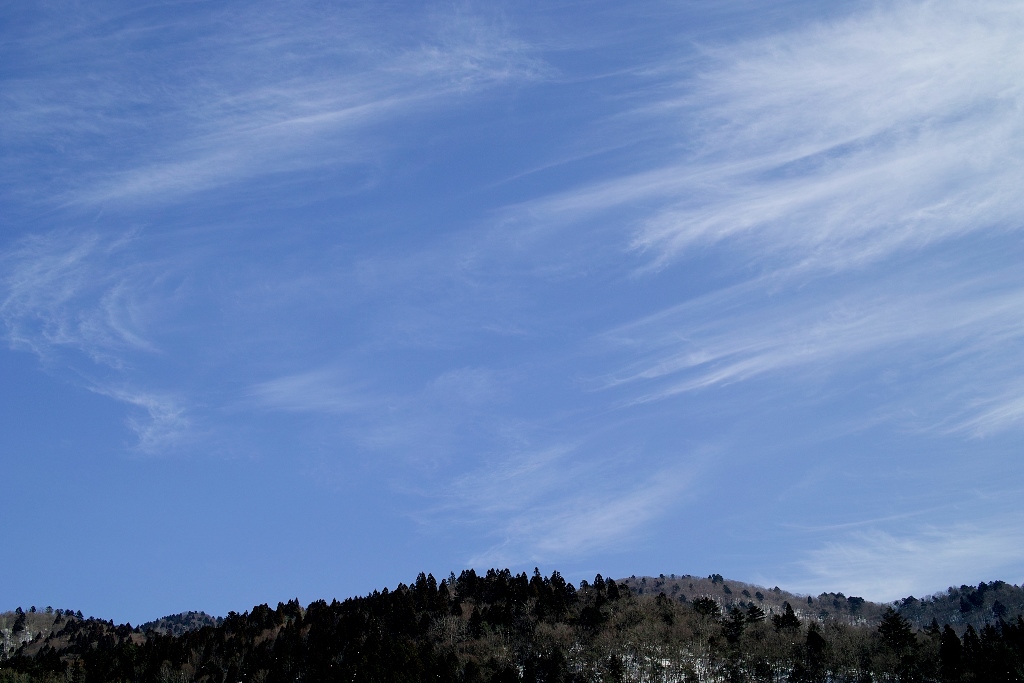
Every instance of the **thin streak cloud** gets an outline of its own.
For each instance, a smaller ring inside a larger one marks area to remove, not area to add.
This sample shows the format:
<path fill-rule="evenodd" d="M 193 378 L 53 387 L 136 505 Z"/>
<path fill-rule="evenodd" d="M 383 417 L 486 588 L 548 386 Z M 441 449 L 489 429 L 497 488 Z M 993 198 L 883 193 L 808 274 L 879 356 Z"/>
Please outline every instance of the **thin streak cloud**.
<path fill-rule="evenodd" d="M 850 378 L 885 383 L 884 377 L 896 370 L 912 391 L 885 401 L 877 410 L 889 420 L 908 420 L 903 427 L 943 434 L 980 437 L 1021 428 L 1020 387 L 1024 374 L 1020 353 L 1024 345 L 1024 289 L 1018 279 L 999 275 L 939 287 L 930 280 L 905 273 L 897 277 L 882 274 L 877 282 L 852 293 L 830 290 L 779 297 L 771 295 L 732 301 L 715 296 L 613 331 L 601 338 L 604 348 L 615 357 L 629 357 L 631 362 L 598 381 L 596 389 L 617 394 L 627 405 L 640 405 L 705 392 L 734 390 L 737 384 L 758 382 L 760 387 L 819 386 L 821 391 L 836 392 Z M 718 316 L 719 306 L 732 310 L 733 316 Z"/>
<path fill-rule="evenodd" d="M 131 250 L 138 236 L 128 233 L 108 239 L 95 231 L 75 236 L 58 232 L 25 238 L 0 258 L 6 274 L 0 280 L 0 319 L 4 326 L 4 338 L 12 349 L 32 352 L 47 367 L 93 393 L 118 401 L 130 409 L 124 423 L 136 438 L 130 450 L 149 456 L 169 453 L 186 441 L 195 425 L 184 399 L 169 392 L 143 388 L 152 382 L 140 381 L 135 367 L 139 361 L 165 354 L 148 328 L 161 317 L 154 312 L 154 299 L 165 274 L 155 262 L 139 262 Z"/>
<path fill-rule="evenodd" d="M 368 408 L 368 397 L 341 373 L 330 368 L 283 376 L 255 385 L 250 391 L 253 401 L 263 408 L 293 412 L 305 412 L 335 414 L 353 413 Z"/>
<path fill-rule="evenodd" d="M 135 410 L 126 420 L 126 424 L 137 439 L 131 446 L 132 450 L 143 455 L 152 456 L 161 456 L 173 451 L 193 435 L 194 424 L 180 400 L 168 395 L 143 392 L 130 389 L 96 386 L 91 389 L 99 394 L 104 395 L 131 406 Z"/>
<path fill-rule="evenodd" d="M 637 542 L 645 527 L 685 500 L 700 468 L 699 457 L 684 465 L 677 464 L 639 479 L 628 477 L 613 485 L 599 481 L 594 472 L 608 474 L 618 468 L 610 462 L 604 463 L 579 457 L 578 448 L 557 447 L 544 451 L 524 453 L 497 467 L 487 468 L 459 480 L 443 510 L 490 527 L 487 535 L 501 539 L 486 550 L 467 559 L 469 565 L 518 564 L 525 562 L 548 563 L 563 558 L 579 557 L 614 546 L 622 547 Z"/>
<path fill-rule="evenodd" d="M 875 600 L 891 600 L 922 592 L 922 585 L 929 594 L 966 581 L 990 580 L 995 576 L 1005 576 L 1014 581 L 1020 577 L 1006 575 L 1007 569 L 1019 566 L 1024 557 L 1024 536 L 1019 523 L 1008 520 L 990 520 L 986 525 L 962 524 L 946 527 L 921 528 L 915 533 L 894 534 L 877 530 L 852 534 L 842 541 L 828 543 L 810 552 L 801 564 L 807 573 L 801 589 L 812 593 L 841 590 L 852 595 L 860 595 Z"/>
<path fill-rule="evenodd" d="M 3 255 L 2 261 L 6 274 L 0 281 L 0 315 L 6 328 L 6 339 L 12 347 L 28 349 L 45 359 L 61 348 L 72 348 L 84 354 L 94 362 L 116 367 L 123 365 L 126 353 L 156 351 L 155 345 L 147 337 L 136 285 L 138 266 L 118 262 L 132 236 L 108 240 L 95 233 L 70 238 L 61 232 L 44 236 L 30 236 Z"/>
<path fill-rule="evenodd" d="M 292 8 L 285 12 L 267 7 L 268 12 L 197 11 L 190 22 L 177 21 L 165 26 L 125 16 L 126 29 L 111 32 L 106 24 L 83 22 L 60 43 L 49 46 L 49 59 L 86 72 L 76 82 L 65 73 L 48 82 L 12 83 L 3 108 L 12 149 L 0 171 L 12 183 L 25 165 L 39 161 L 42 153 L 56 171 L 40 187 L 66 205 L 168 203 L 186 195 L 262 177 L 317 168 L 376 163 L 391 143 L 377 132 L 400 117 L 423 117 L 445 105 L 454 106 L 467 94 L 508 80 L 532 80 L 542 69 L 526 47 L 500 26 L 469 14 L 409 16 L 410 36 L 399 41 L 368 14 L 337 9 L 317 12 Z M 118 52 L 155 67 L 144 76 L 108 56 Z M 57 132 L 78 154 L 54 154 L 46 141 Z M 102 145 L 115 145 L 119 153 L 100 166 L 92 161 Z M 134 107 L 139 115 L 126 118 L 124 106 Z M 154 32 L 167 35 L 164 41 L 150 41 Z"/>
<path fill-rule="evenodd" d="M 1024 200 L 1017 188 L 1024 173 L 1024 82 L 1024 51 L 1018 38 L 1024 24 L 1020 7 L 1010 2 L 950 2 L 885 4 L 871 11 L 750 42 L 706 49 L 703 70 L 697 77 L 683 73 L 651 89 L 660 96 L 635 109 L 631 124 L 664 141 L 661 163 L 630 174 L 610 177 L 516 207 L 526 225 L 564 227 L 611 212 L 625 229 L 629 247 L 650 259 L 644 268 L 661 268 L 699 250 L 720 245 L 772 271 L 831 272 L 859 268 L 891 256 L 973 233 L 1019 231 L 1024 225 Z"/>

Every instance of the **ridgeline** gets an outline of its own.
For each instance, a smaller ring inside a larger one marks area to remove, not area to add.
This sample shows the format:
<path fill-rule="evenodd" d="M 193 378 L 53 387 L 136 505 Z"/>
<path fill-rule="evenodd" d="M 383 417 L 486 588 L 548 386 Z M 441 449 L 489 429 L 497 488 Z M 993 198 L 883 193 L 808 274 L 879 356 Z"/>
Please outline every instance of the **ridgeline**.
<path fill-rule="evenodd" d="M 492 569 L 482 576 L 468 570 L 440 581 L 421 573 L 413 584 L 341 601 L 316 601 L 303 608 L 296 600 L 218 619 L 201 612 L 186 612 L 134 627 L 82 616 L 69 610 L 18 610 L 0 615 L 0 683 L 276 683 L 352 681 L 487 683 L 599 683 L 699 681 L 1024 681 L 1024 589 L 1000 581 L 950 589 L 942 594 L 881 604 L 838 593 L 803 596 L 711 576 L 632 577 L 617 582 L 598 576 L 575 587 L 556 572 L 547 577 Z"/>

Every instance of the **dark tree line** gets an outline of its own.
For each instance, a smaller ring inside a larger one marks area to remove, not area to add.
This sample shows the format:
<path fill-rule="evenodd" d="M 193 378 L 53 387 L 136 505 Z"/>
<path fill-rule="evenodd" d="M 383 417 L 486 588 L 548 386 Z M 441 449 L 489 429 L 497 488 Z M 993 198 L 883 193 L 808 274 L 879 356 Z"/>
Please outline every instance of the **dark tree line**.
<path fill-rule="evenodd" d="M 600 575 L 576 588 L 557 573 L 513 574 L 506 569 L 479 575 L 472 569 L 440 581 L 421 573 L 413 584 L 341 601 L 316 601 L 303 608 L 297 601 L 264 606 L 176 636 L 93 619 L 67 619 L 60 629 L 21 647 L 16 655 L 0 664 L 0 683 L 64 682 L 99 683 L 276 683 L 354 681 L 458 683 L 668 683 L 674 681 L 1024 681 L 1024 619 L 1004 617 L 976 631 L 971 625 L 960 635 L 949 625 L 915 629 L 905 617 L 890 608 L 876 626 L 801 619 L 790 605 L 770 616 L 755 603 L 726 606 L 709 595 L 682 601 L 660 593 L 639 595 Z"/>

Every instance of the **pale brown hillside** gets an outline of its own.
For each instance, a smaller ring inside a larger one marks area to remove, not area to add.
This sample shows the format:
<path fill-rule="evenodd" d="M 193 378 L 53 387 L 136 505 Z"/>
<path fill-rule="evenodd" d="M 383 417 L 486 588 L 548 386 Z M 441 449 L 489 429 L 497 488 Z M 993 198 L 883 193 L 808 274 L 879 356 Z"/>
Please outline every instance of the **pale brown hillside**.
<path fill-rule="evenodd" d="M 43 640 L 52 633 L 61 629 L 67 619 L 78 619 L 71 611 L 57 610 L 48 607 L 42 610 L 31 608 L 0 612 L 0 658 L 7 657 L 24 644 Z"/>
<path fill-rule="evenodd" d="M 783 613 L 785 603 L 789 603 L 801 620 L 827 621 L 832 620 L 850 624 L 876 624 L 889 605 L 871 602 L 855 596 L 846 596 L 841 593 L 823 593 L 818 596 L 799 595 L 785 591 L 776 586 L 771 588 L 724 578 L 717 574 L 706 577 L 670 574 L 666 575 L 637 577 L 633 576 L 621 580 L 635 593 L 640 595 L 664 593 L 668 597 L 679 602 L 685 602 L 702 597 L 711 597 L 725 612 L 734 607 L 745 608 L 751 604 L 757 605 L 768 615 Z"/>

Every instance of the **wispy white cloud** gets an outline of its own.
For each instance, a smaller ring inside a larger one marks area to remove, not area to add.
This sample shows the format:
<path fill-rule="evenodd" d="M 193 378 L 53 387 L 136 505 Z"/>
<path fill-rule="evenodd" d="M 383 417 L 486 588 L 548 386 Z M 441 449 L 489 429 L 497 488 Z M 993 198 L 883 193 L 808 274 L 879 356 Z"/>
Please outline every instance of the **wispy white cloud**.
<path fill-rule="evenodd" d="M 1024 395 L 1019 388 L 1020 384 L 1017 378 L 1013 378 L 1014 391 L 1008 391 L 1000 395 L 986 399 L 973 402 L 965 418 L 953 423 L 952 431 L 964 431 L 984 436 L 1013 427 L 1018 427 L 1024 423 Z"/>
<path fill-rule="evenodd" d="M 4 326 L 4 338 L 12 349 L 33 352 L 45 366 L 96 393 L 126 404 L 132 409 L 126 423 L 138 439 L 133 448 L 144 454 L 156 454 L 181 443 L 192 425 L 182 398 L 133 386 L 131 367 L 139 358 L 161 354 L 147 327 L 153 315 L 150 289 L 162 278 L 154 264 L 133 261 L 130 247 L 135 237 L 130 234 L 108 239 L 96 233 L 77 235 L 58 232 L 27 237 L 0 257 L 4 274 L 0 279 L 0 319 Z"/>
<path fill-rule="evenodd" d="M 684 457 L 680 461 L 652 468 L 644 458 L 650 473 L 637 477 L 621 472 L 622 460 L 634 461 L 620 453 L 616 458 L 592 444 L 579 443 L 536 450 L 528 449 L 482 463 L 478 469 L 458 478 L 444 494 L 445 501 L 438 511 L 453 520 L 469 520 L 488 529 L 487 536 L 498 539 L 494 544 L 466 560 L 475 566 L 563 561 L 626 546 L 637 540 L 645 525 L 683 503 L 700 468 L 700 458 Z"/>
<path fill-rule="evenodd" d="M 802 374 L 842 373 L 869 365 L 880 372 L 895 362 L 924 369 L 933 383 L 945 379 L 950 388 L 941 393 L 955 402 L 943 407 L 943 415 L 960 429 L 997 429 L 1019 419 L 1013 387 L 1024 371 L 1017 360 L 1024 341 L 1024 320 L 1020 315 L 1024 292 L 1018 283 L 1007 283 L 1004 278 L 986 278 L 933 288 L 931 280 L 904 273 L 900 278 L 883 276 L 879 282 L 836 297 L 832 292 L 751 299 L 748 292 L 739 301 L 716 295 L 610 332 L 605 339 L 612 347 L 629 353 L 633 360 L 626 368 L 604 381 L 604 389 L 634 387 L 640 402 L 766 377 L 794 379 Z M 733 315 L 718 316 L 716 308 L 731 308 Z"/>
<path fill-rule="evenodd" d="M 627 228 L 629 245 L 661 267 L 695 251 L 715 245 L 730 249 L 770 270 L 843 270 L 968 234 L 1014 231 L 1024 228 L 1024 201 L 1017 189 L 1024 170 L 1024 126 L 1020 113 L 1024 106 L 1024 49 L 1017 38 L 1024 23 L 1024 13 L 1018 4 L 997 0 L 975 2 L 951 1 L 886 3 L 848 17 L 751 41 L 706 50 L 702 73 L 694 78 L 690 59 L 673 84 L 660 81 L 648 101 L 634 112 L 633 127 L 664 141 L 659 163 L 515 207 L 521 222 L 543 229 L 586 221 L 589 227 L 603 214 Z M 659 64 L 658 73 L 671 80 L 671 69 Z"/>
<path fill-rule="evenodd" d="M 0 134 L 9 153 L 0 164 L 0 184 L 26 207 L 62 205 L 61 216 L 78 215 L 99 205 L 131 210 L 173 203 L 190 194 L 293 171 L 350 164 L 378 164 L 394 135 L 372 133 L 402 117 L 414 120 L 462 102 L 493 84 L 536 77 L 542 68 L 528 46 L 516 39 L 499 19 L 464 10 L 381 13 L 358 8 L 290 7 L 266 3 L 241 9 L 194 6 L 187 11 L 165 12 L 157 5 L 118 14 L 112 7 L 56 12 L 41 7 L 16 40 L 28 77 L 6 80 L 0 111 L 7 122 Z M 146 380 L 148 358 L 182 351 L 160 345 L 175 292 L 160 278 L 184 273 L 194 261 L 193 245 L 155 246 L 131 233 L 104 228 L 105 221 L 86 229 L 44 230 L 17 240 L 0 256 L 0 315 L 11 347 L 28 350 L 102 394 L 124 402 L 138 411 L 132 423 L 145 450 L 170 441 L 169 433 L 188 427 L 183 391 L 172 400 Z M 353 395 L 335 375 L 311 372 L 280 377 L 255 387 L 248 399 L 279 410 L 333 412 L 354 410 Z"/>
<path fill-rule="evenodd" d="M 358 387 L 341 372 L 334 368 L 324 368 L 280 377 L 257 384 L 250 389 L 249 394 L 258 405 L 265 408 L 293 412 L 303 412 L 337 414 L 351 413 L 369 408 L 367 394 L 359 391 Z"/>
<path fill-rule="evenodd" d="M 122 366 L 125 352 L 155 350 L 153 342 L 147 338 L 144 316 L 138 297 L 142 293 L 135 287 L 139 266 L 117 264 L 131 235 L 107 240 L 95 233 L 74 236 L 64 232 L 27 237 L 0 257 L 5 273 L 0 280 L 0 315 L 6 328 L 6 338 L 13 348 L 29 349 L 45 359 L 61 348 L 72 348 L 97 362 L 112 366 Z"/>
<path fill-rule="evenodd" d="M 997 577 L 1017 581 L 1024 562 L 1024 535 L 1019 520 L 998 520 L 993 524 L 964 524 L 941 527 L 925 527 L 912 532 L 895 534 L 877 530 L 854 533 L 840 541 L 830 542 L 808 553 L 801 564 L 805 574 L 799 581 L 801 589 L 811 593 L 836 590 L 877 600 L 892 600 L 913 594 L 928 594 L 965 581 L 990 580 Z"/>
<path fill-rule="evenodd" d="M 141 12 L 123 20 L 127 26 L 114 30 L 109 17 L 93 21 L 81 16 L 63 41 L 52 40 L 56 29 L 48 23 L 39 32 L 51 39 L 35 48 L 66 67 L 57 74 L 11 83 L 5 103 L 6 135 L 14 143 L 3 174 L 10 177 L 53 149 L 47 141 L 59 136 L 71 153 L 51 154 L 50 167 L 61 170 L 40 183 L 40 191 L 74 204 L 165 203 L 187 194 L 259 177 L 318 167 L 379 162 L 378 152 L 390 144 L 385 137 L 373 137 L 369 130 L 403 116 L 423 116 L 444 101 L 454 104 L 471 92 L 508 79 L 532 78 L 540 69 L 527 48 L 498 23 L 466 12 L 409 16 L 407 33 L 383 24 L 370 13 L 349 9 L 281 8 L 265 3 L 240 11 L 197 8 L 170 21 L 158 12 Z M 105 153 L 97 164 L 97 146 L 114 145 L 118 153 Z M 135 60 L 151 66 L 143 72 L 130 67 Z"/>
<path fill-rule="evenodd" d="M 679 116 L 696 114 L 705 124 L 692 162 L 700 174 L 663 196 L 672 203 L 644 221 L 634 245 L 656 251 L 663 260 L 699 245 L 735 240 L 737 246 L 798 263 L 840 269 L 970 232 L 1016 230 L 1024 226 L 1024 204 L 1015 188 L 1022 173 L 1019 151 L 1024 147 L 1024 130 L 1019 113 L 1024 105 L 1024 84 L 1017 75 L 1024 66 L 1024 50 L 1015 38 L 1024 24 L 1024 12 L 1012 2 L 948 2 L 885 4 L 869 12 L 712 54 L 718 64 L 692 85 L 693 91 L 675 102 L 681 109 L 666 108 Z M 678 175 L 674 169 L 665 170 L 668 179 Z"/>
<path fill-rule="evenodd" d="M 740 284 L 693 301 L 680 286 L 679 304 L 598 337 L 605 352 L 593 386 L 619 408 L 728 387 L 736 415 L 798 383 L 815 383 L 823 392 L 862 391 L 866 382 L 882 388 L 875 415 L 844 416 L 844 420 L 878 423 L 913 416 L 899 427 L 978 436 L 1020 426 L 1021 349 L 1024 344 L 1024 286 L 1010 268 L 971 265 L 956 251 L 1024 228 L 1024 201 L 1016 188 L 1024 175 L 1023 52 L 1016 37 L 1024 23 L 1024 11 L 1008 2 L 881 4 L 838 20 L 706 52 L 700 76 L 679 75 L 666 98 L 663 81 L 644 105 L 626 117 L 648 138 L 665 141 L 661 152 L 628 157 L 629 174 L 611 173 L 571 189 L 515 204 L 501 214 L 492 247 L 505 267 L 508 254 L 528 261 L 523 270 L 562 256 L 581 274 L 595 272 L 594 251 L 614 243 L 607 269 L 671 292 L 679 269 L 707 269 L 700 257 L 711 252 Z M 666 476 L 641 482 L 627 478 L 611 489 L 586 476 L 579 443 L 559 448 L 508 450 L 455 483 L 445 518 L 486 520 L 500 531 L 496 544 L 471 558 L 480 563 L 547 558 L 611 546 L 666 512 L 686 492 L 687 475 L 666 465 L 673 458 L 652 452 L 643 456 Z M 895 367 L 902 373 L 899 392 L 882 386 Z M 608 511 L 607 523 L 590 523 Z M 905 258 L 891 269 L 879 264 Z"/>
<path fill-rule="evenodd" d="M 98 393 L 104 395 L 131 406 L 135 412 L 127 417 L 126 424 L 136 436 L 136 442 L 131 448 L 144 455 L 165 455 L 187 440 L 192 433 L 194 425 L 180 399 L 166 394 L 147 393 L 135 390 L 99 385 L 95 385 L 89 388 Z"/>
<path fill-rule="evenodd" d="M 599 491 L 591 487 L 584 493 L 559 497 L 535 507 L 521 507 L 500 518 L 486 518 L 494 526 L 488 535 L 502 538 L 497 543 L 466 560 L 472 566 L 512 565 L 534 562 L 548 563 L 575 560 L 596 552 L 607 552 L 644 542 L 643 531 L 654 520 L 661 519 L 669 511 L 680 505 L 687 492 L 688 478 L 676 472 L 661 472 L 650 480 L 622 491 L 612 493 Z"/>
<path fill-rule="evenodd" d="M 1024 9 L 1009 1 L 946 1 L 878 4 L 835 19 L 759 39 L 705 49 L 700 74 L 657 64 L 657 88 L 629 118 L 647 136 L 665 141 L 657 162 L 510 208 L 516 240 L 536 238 L 536 252 L 570 233 L 582 243 L 602 242 L 612 233 L 635 260 L 618 259 L 638 277 L 671 286 L 678 269 L 705 268 L 701 258 L 709 253 L 721 260 L 731 286 L 667 308 L 599 337 L 623 363 L 600 379 L 600 387 L 623 391 L 629 405 L 762 379 L 777 387 L 796 380 L 850 375 L 851 368 L 880 373 L 895 362 L 916 369 L 901 400 L 933 431 L 981 436 L 1021 425 L 1022 284 L 1013 263 L 992 258 L 993 242 L 1024 228 L 1024 196 L 1017 189 L 1024 174 L 1024 49 L 1016 38 L 1024 24 Z M 558 248 L 578 259 L 594 254 Z"/>

